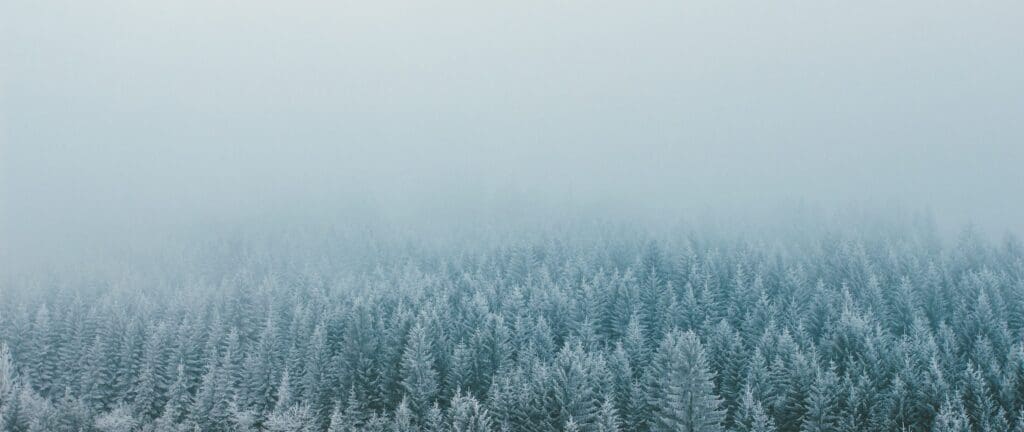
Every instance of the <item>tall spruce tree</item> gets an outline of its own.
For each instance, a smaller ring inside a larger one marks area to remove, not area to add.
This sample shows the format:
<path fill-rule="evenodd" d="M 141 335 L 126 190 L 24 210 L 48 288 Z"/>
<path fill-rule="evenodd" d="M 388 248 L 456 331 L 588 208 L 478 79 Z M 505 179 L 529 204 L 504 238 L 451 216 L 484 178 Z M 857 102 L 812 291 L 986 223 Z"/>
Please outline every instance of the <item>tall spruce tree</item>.
<path fill-rule="evenodd" d="M 408 398 L 409 407 L 417 418 L 422 417 L 432 404 L 438 390 L 438 375 L 434 367 L 434 360 L 432 352 L 431 342 L 428 338 L 426 328 L 420 324 L 416 324 L 411 329 L 401 362 L 401 385 Z"/>
<path fill-rule="evenodd" d="M 800 428 L 801 432 L 837 432 L 840 424 L 838 395 L 839 393 L 838 378 L 832 369 L 818 370 L 814 383 L 809 392 L 807 404 L 807 410 Z"/>
<path fill-rule="evenodd" d="M 721 400 L 714 392 L 714 374 L 709 368 L 703 347 L 695 333 L 674 331 L 667 334 L 660 344 L 653 357 L 647 376 L 646 396 L 650 415 L 651 429 L 661 431 L 706 432 L 718 432 L 724 430 L 723 424 L 725 414 L 721 407 Z"/>

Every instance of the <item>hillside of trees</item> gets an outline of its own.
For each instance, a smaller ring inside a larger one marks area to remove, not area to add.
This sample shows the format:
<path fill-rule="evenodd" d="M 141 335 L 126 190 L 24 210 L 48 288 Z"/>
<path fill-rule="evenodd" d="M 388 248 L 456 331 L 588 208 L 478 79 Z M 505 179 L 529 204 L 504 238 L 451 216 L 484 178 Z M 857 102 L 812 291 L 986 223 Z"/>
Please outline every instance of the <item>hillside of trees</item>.
<path fill-rule="evenodd" d="M 369 233 L 271 241 L 219 239 L 171 248 L 149 258 L 119 259 L 8 275 L 0 288 L 0 431 L 29 431 L 378 431 L 471 432 L 526 431 L 849 432 L 858 431 L 956 432 L 1024 431 L 1024 248 L 1017 239 L 990 240 L 969 229 L 947 240 L 925 229 L 832 229 L 790 236 L 717 235 L 685 230 L 655 233 L 609 226 L 593 229 L 441 245 L 396 234 Z"/>

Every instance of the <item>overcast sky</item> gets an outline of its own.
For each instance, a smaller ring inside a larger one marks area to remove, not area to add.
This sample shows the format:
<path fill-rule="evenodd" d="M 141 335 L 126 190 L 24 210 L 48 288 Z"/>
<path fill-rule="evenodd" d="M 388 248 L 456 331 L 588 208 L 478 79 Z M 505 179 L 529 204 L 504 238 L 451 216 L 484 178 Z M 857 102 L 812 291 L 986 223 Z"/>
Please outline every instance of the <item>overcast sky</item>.
<path fill-rule="evenodd" d="M 286 208 L 294 214 L 315 213 L 341 202 L 360 202 L 406 214 L 431 210 L 563 203 L 670 213 L 696 207 L 722 207 L 741 212 L 780 202 L 812 202 L 827 206 L 890 205 L 930 209 L 943 224 L 973 222 L 994 233 L 1024 228 L 1024 8 L 1021 1 L 592 1 L 480 1 L 4 0 L 0 6 L 0 145 L 3 221 L 10 237 L 54 236 L 160 223 L 189 224 L 213 217 L 228 221 L 255 212 Z"/>

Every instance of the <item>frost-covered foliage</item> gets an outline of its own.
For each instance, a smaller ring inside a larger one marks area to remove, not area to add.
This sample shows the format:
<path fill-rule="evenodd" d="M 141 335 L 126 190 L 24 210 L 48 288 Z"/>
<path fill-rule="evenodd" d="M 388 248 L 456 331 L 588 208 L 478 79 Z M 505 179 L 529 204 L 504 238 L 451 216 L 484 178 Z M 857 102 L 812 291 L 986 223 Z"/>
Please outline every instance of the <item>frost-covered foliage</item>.
<path fill-rule="evenodd" d="M 0 294 L 0 429 L 7 431 L 550 431 L 911 431 L 1024 431 L 1024 249 L 1013 239 L 993 245 L 968 230 L 956 240 L 942 241 L 926 230 L 844 230 L 765 238 L 687 233 L 654 234 L 603 226 L 584 233 L 570 232 L 443 246 L 424 241 L 372 240 L 344 237 L 198 242 L 162 256 L 11 277 Z"/>

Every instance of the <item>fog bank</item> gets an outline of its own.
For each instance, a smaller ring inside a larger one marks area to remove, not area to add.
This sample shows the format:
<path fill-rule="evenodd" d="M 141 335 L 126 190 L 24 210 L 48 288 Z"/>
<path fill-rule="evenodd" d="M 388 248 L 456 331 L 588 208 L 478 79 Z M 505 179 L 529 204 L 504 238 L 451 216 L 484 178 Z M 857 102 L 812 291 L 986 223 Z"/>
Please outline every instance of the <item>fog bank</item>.
<path fill-rule="evenodd" d="M 93 2 L 12 0 L 0 7 L 0 173 L 3 234 L 7 254 L 48 254 L 73 244 L 160 235 L 205 224 L 222 226 L 261 220 L 343 220 L 352 215 L 379 222 L 466 225 L 526 219 L 548 220 L 569 214 L 671 221 L 718 212 L 753 221 L 768 212 L 805 205 L 833 212 L 849 209 L 929 211 L 943 228 L 973 223 L 992 235 L 1024 229 L 1024 95 L 1023 4 L 1014 1 L 862 3 L 637 2 L 357 2 L 183 1 L 162 3 L 104 0 Z"/>

